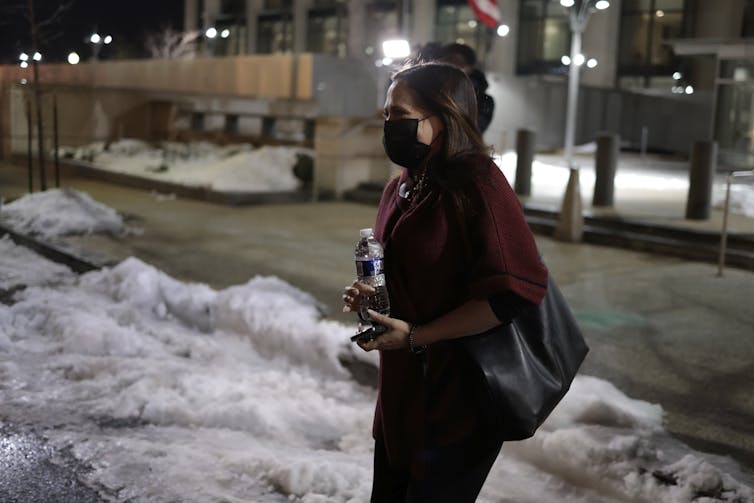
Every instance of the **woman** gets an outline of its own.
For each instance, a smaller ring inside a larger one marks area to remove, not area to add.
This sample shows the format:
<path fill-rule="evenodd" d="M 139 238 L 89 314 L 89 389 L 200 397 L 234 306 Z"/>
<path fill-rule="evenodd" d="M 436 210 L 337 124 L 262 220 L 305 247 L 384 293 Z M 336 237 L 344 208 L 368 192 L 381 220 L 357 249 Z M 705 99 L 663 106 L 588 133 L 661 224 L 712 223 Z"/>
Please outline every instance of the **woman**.
<path fill-rule="evenodd" d="M 371 318 L 387 329 L 375 339 L 358 343 L 366 351 L 380 350 L 378 394 L 373 432 L 376 447 L 372 502 L 474 502 L 501 447 L 500 433 L 488 419 L 482 381 L 474 375 L 458 338 L 476 334 L 510 321 L 520 310 L 539 303 L 545 294 L 547 274 L 515 194 L 492 161 L 476 125 L 475 88 L 460 69 L 446 64 L 430 63 L 409 67 L 396 74 L 386 96 L 383 143 L 389 159 L 406 169 L 386 186 L 378 210 L 374 235 L 385 246 L 385 268 L 391 304 L 391 318 L 370 311 Z M 356 282 L 344 290 L 344 311 L 358 312 L 361 297 L 373 293 L 369 286 Z"/>

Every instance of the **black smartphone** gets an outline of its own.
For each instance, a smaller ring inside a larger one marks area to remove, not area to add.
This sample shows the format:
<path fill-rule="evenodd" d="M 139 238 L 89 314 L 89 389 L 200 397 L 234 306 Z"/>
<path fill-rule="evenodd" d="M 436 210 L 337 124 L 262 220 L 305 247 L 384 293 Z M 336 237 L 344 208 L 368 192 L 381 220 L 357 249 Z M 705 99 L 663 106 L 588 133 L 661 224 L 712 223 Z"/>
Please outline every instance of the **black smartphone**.
<path fill-rule="evenodd" d="M 360 332 L 350 337 L 352 342 L 363 342 L 375 339 L 375 338 L 383 333 L 388 329 L 384 325 L 375 324 L 367 329 Z"/>
<path fill-rule="evenodd" d="M 371 327 L 354 335 L 349 339 L 353 342 L 365 342 L 374 339 L 377 335 L 376 331 L 374 327 Z"/>

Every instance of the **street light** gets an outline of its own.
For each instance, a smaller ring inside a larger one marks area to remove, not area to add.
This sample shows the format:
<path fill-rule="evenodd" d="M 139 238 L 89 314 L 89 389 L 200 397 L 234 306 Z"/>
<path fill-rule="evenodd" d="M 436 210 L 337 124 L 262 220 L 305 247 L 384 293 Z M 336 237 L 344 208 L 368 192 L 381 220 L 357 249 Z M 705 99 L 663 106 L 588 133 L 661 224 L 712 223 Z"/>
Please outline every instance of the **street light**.
<path fill-rule="evenodd" d="M 113 42 L 113 37 L 110 35 L 105 35 L 103 36 L 96 32 L 93 32 L 86 41 L 92 45 L 92 56 L 94 60 L 98 59 L 98 56 L 101 49 L 102 45 L 108 45 Z"/>
<path fill-rule="evenodd" d="M 394 39 L 390 40 L 386 40 L 382 43 L 383 51 L 385 58 L 393 59 L 394 60 L 408 57 L 410 53 L 410 47 L 408 41 L 404 39 Z"/>
<path fill-rule="evenodd" d="M 580 241 L 583 234 L 583 216 L 581 212 L 581 199 L 578 167 L 573 164 L 573 149 L 578 99 L 579 71 L 584 59 L 581 48 L 582 42 L 582 35 L 586 27 L 591 13 L 594 9 L 601 10 L 608 8 L 610 4 L 607 0 L 560 0 L 560 4 L 568 8 L 571 41 L 569 65 L 568 93 L 564 142 L 564 156 L 566 164 L 570 171 L 569 179 L 562 205 L 558 225 L 554 235 L 559 238 L 571 241 Z M 564 57 L 562 61 L 564 65 L 566 61 Z M 596 66 L 596 60 L 592 63 Z"/>
<path fill-rule="evenodd" d="M 35 52 L 32 58 L 33 58 L 33 60 L 38 62 L 41 61 L 42 57 L 42 56 L 39 52 Z"/>
<path fill-rule="evenodd" d="M 207 38 L 214 39 L 217 35 L 218 33 L 216 28 L 212 27 L 210 27 L 205 31 L 205 35 Z"/>
<path fill-rule="evenodd" d="M 68 63 L 72 65 L 76 65 L 80 62 L 80 58 L 78 54 L 76 52 L 72 52 L 68 54 L 67 59 Z"/>
<path fill-rule="evenodd" d="M 503 24 L 498 26 L 497 31 L 497 35 L 501 37 L 504 37 L 508 35 L 510 31 L 510 27 L 505 24 Z"/>

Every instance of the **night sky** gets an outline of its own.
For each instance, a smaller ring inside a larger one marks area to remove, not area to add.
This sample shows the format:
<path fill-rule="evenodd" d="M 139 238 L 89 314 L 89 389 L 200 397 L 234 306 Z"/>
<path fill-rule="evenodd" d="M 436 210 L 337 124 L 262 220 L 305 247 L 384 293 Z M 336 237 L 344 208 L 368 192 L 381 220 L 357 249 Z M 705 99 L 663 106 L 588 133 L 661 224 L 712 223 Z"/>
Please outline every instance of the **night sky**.
<path fill-rule="evenodd" d="M 92 46 L 86 41 L 95 30 L 103 36 L 109 33 L 113 38 L 113 43 L 100 49 L 100 59 L 148 57 L 144 43 L 147 34 L 169 27 L 179 30 L 183 28 L 183 0 L 73 0 L 70 8 L 59 17 L 60 21 L 47 30 L 47 41 L 40 43 L 40 50 L 46 62 L 65 62 L 69 52 L 76 51 L 84 62 L 92 56 Z M 18 56 L 22 51 L 30 52 L 31 40 L 28 22 L 25 15 L 28 11 L 28 0 L 0 0 L 0 64 L 14 64 L 18 62 Z M 34 0 L 37 14 L 41 21 L 49 17 L 64 0 Z"/>

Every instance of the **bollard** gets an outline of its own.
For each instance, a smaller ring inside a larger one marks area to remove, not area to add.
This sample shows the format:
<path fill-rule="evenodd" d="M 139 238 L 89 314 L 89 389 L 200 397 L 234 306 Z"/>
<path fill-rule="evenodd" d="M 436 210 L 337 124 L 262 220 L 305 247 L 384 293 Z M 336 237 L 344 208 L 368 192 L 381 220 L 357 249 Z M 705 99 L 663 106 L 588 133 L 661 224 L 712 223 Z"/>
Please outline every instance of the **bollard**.
<path fill-rule="evenodd" d="M 596 137 L 597 147 L 595 159 L 595 184 L 592 205 L 599 206 L 612 207 L 614 204 L 614 181 L 616 173 L 617 162 L 619 154 L 619 147 L 620 139 L 619 135 L 610 133 L 601 133 Z"/>
<path fill-rule="evenodd" d="M 646 155 L 648 143 L 648 139 L 649 131 L 647 126 L 642 126 L 641 129 L 640 147 L 640 151 L 641 159 L 644 160 L 646 159 Z"/>
<path fill-rule="evenodd" d="M 717 145 L 715 141 L 706 140 L 694 142 L 690 163 L 689 189 L 686 208 L 686 219 L 704 220 L 709 219 L 711 209 L 712 187 L 713 175 L 716 167 Z"/>
<path fill-rule="evenodd" d="M 569 242 L 581 242 L 583 238 L 584 226 L 584 221 L 582 213 L 582 203 L 579 176 L 579 169 L 571 166 L 569 178 L 563 200 L 557 226 L 553 235 L 558 240 Z"/>
<path fill-rule="evenodd" d="M 535 132 L 525 129 L 517 129 L 516 145 L 517 159 L 514 189 L 517 195 L 528 196 L 531 194 L 531 187 L 532 165 L 534 155 L 535 141 Z"/>

